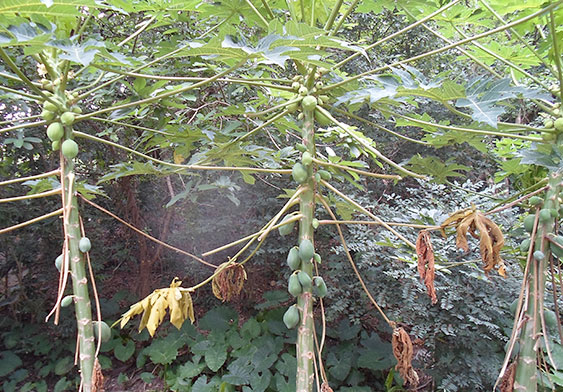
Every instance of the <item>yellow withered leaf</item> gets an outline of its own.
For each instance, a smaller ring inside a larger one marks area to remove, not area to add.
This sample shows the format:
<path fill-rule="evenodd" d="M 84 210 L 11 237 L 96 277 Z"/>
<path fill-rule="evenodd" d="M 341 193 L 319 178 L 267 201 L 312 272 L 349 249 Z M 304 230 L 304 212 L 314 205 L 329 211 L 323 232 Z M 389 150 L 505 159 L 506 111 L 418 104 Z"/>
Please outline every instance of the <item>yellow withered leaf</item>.
<path fill-rule="evenodd" d="M 122 319 L 118 320 L 122 329 L 132 317 L 143 312 L 139 328 L 139 333 L 146 327 L 152 337 L 155 332 L 164 319 L 167 309 L 169 309 L 171 322 L 176 328 L 180 329 L 184 321 L 188 318 L 193 323 L 195 319 L 191 296 L 187 290 L 180 287 L 182 282 L 174 278 L 169 288 L 162 289 L 158 289 L 140 301 L 132 305 L 128 311 L 122 315 Z"/>
<path fill-rule="evenodd" d="M 506 269 L 503 261 L 500 256 L 500 252 L 504 244 L 504 238 L 501 230 L 494 222 L 479 211 L 473 209 L 468 213 L 456 215 L 456 219 L 451 219 L 453 215 L 444 222 L 441 226 L 442 229 L 449 225 L 455 223 L 456 227 L 456 245 L 468 253 L 469 249 L 467 237 L 468 233 L 480 240 L 480 252 L 481 258 L 484 264 L 483 269 L 487 273 L 495 268 L 501 276 L 506 277 Z"/>

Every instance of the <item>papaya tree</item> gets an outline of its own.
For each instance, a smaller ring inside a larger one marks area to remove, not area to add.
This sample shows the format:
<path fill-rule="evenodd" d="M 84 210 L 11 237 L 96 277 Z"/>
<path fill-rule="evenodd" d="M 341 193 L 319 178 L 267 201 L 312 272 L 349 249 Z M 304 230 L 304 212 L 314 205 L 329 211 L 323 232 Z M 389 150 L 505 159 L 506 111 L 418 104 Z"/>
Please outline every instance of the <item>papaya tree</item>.
<path fill-rule="evenodd" d="M 169 288 L 158 289 L 129 309 L 119 322 L 122 327 L 135 315 L 142 314 L 139 330 L 147 328 L 152 336 L 169 310 L 171 323 L 179 328 L 186 319 L 195 320 L 191 293 L 209 282 L 216 296 L 224 301 L 241 290 L 245 276 L 244 267 L 275 229 L 287 236 L 298 221 L 298 233 L 286 258 L 290 273 L 287 290 L 296 298 L 282 318 L 288 328 L 297 328 L 297 364 L 296 391 L 331 390 L 322 365 L 322 339 L 316 340 L 313 305 L 328 293 L 314 236 L 319 224 L 334 225 L 351 266 L 372 303 L 391 328 L 398 371 L 405 382 L 416 386 L 419 376 L 412 366 L 412 344 L 406 331 L 387 316 L 366 287 L 344 240 L 341 225 L 357 223 L 337 218 L 345 210 L 366 216 L 412 250 L 433 303 L 434 256 L 429 232 L 455 228 L 459 248 L 469 251 L 468 233 L 478 238 L 484 273 L 507 273 L 501 254 L 505 235 L 489 216 L 497 211 L 479 211 L 478 206 L 454 212 L 439 226 L 426 226 L 416 241 L 355 201 L 343 188 L 346 182 L 361 189 L 364 179 L 399 181 L 409 176 L 447 183 L 457 165 L 431 156 L 415 156 L 401 165 L 383 154 L 375 130 L 428 147 L 467 143 L 478 149 L 492 143 L 520 143 L 501 156 L 505 177 L 524 176 L 515 166 L 528 165 L 546 177 L 498 206 L 519 204 L 544 191 L 544 200 L 533 199 L 538 212 L 532 225 L 522 291 L 512 341 L 520 340 L 520 348 L 510 374 L 507 361 L 501 372 L 506 390 L 537 390 L 539 330 L 546 332 L 542 305 L 546 276 L 558 279 L 555 266 L 562 249 L 559 235 L 562 143 L 560 103 L 563 86 L 560 42 L 563 1 L 549 2 L 532 1 L 522 10 L 517 2 L 482 1 L 470 8 L 464 2 L 342 1 L 259 2 L 232 0 L 209 3 L 196 1 L 148 2 L 141 4 L 59 1 L 0 1 L 1 22 L 0 55 L 4 64 L 0 76 L 7 103 L 19 108 L 24 101 L 31 110 L 9 119 L 1 132 L 5 146 L 24 147 L 28 132 L 46 132 L 53 154 L 58 154 L 58 167 L 54 171 L 2 181 L 1 186 L 58 176 L 44 192 L 2 200 L 7 202 L 58 195 L 63 208 L 23 224 L 61 215 L 64 229 L 58 296 L 52 312 L 56 320 L 70 276 L 77 323 L 78 347 L 83 391 L 97 390 L 103 377 L 96 363 L 95 329 L 102 338 L 105 326 L 99 313 L 93 329 L 89 287 L 96 296 L 88 255 L 90 243 L 82 227 L 78 199 L 95 206 L 91 186 L 79 180 L 76 169 L 89 142 L 122 152 L 125 158 L 109 170 L 102 181 L 130 175 L 191 175 L 205 171 L 238 172 L 247 183 L 253 183 L 257 174 L 292 177 L 294 187 L 283 192 L 288 201 L 259 231 L 199 255 L 166 245 L 214 270 L 207 280 L 186 288 L 175 278 Z M 353 42 L 347 23 L 350 18 L 369 13 L 390 13 L 405 20 L 405 26 L 370 43 Z M 415 29 L 426 29 L 445 45 L 412 55 L 385 53 L 386 43 L 403 38 Z M 109 12 L 125 19 L 135 14 L 141 21 L 128 36 L 104 39 L 100 34 L 102 20 Z M 454 53 L 469 64 L 458 77 L 446 69 L 420 71 L 416 63 Z M 207 87 L 231 94 L 223 107 L 217 105 L 217 95 L 202 104 L 216 106 L 206 115 L 186 113 L 195 95 L 204 98 Z M 539 107 L 546 123 L 526 123 L 506 110 L 518 100 Z M 99 130 L 99 126 L 121 127 L 141 132 L 141 145 L 132 147 L 116 133 Z M 439 104 L 456 119 L 456 124 L 432 118 L 424 109 L 429 104 Z M 152 33 L 156 48 L 134 56 L 138 37 Z M 243 245 L 218 267 L 205 260 L 208 256 Z M 416 139 L 405 134 L 406 129 L 418 128 L 424 135 Z M 178 26 L 190 22 L 199 27 L 188 33 Z M 160 28 L 170 26 L 169 41 L 159 36 Z M 115 96 L 98 96 L 110 87 Z M 0 230 L 6 232 L 21 228 L 21 224 Z M 553 376 L 559 369 L 551 362 Z"/>

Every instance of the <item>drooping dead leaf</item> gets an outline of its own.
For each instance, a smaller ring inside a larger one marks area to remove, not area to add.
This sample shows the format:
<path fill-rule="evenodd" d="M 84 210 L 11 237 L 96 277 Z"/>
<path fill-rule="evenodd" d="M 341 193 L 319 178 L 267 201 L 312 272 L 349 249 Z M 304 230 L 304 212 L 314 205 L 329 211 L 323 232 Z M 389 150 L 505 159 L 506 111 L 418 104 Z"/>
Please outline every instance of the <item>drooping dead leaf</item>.
<path fill-rule="evenodd" d="M 450 225 L 455 224 L 456 228 L 456 246 L 468 253 L 469 249 L 467 237 L 468 233 L 480 240 L 480 250 L 481 258 L 484 264 L 483 269 L 487 273 L 495 268 L 501 276 L 506 277 L 506 271 L 504 263 L 500 256 L 500 251 L 504 244 L 504 238 L 501 230 L 495 223 L 479 211 L 473 209 L 464 213 L 455 213 L 443 222 L 440 229 L 445 233 L 444 229 Z"/>
<path fill-rule="evenodd" d="M 419 234 L 416 243 L 416 249 L 418 260 L 418 264 L 417 264 L 419 275 L 424 282 L 427 289 L 428 294 L 430 297 L 433 305 L 437 303 L 437 298 L 434 285 L 435 271 L 435 267 L 434 254 L 429 232 L 425 230 L 419 231 Z"/>
<path fill-rule="evenodd" d="M 120 323 L 122 329 L 133 316 L 143 313 L 139 327 L 139 333 L 146 327 L 151 336 L 154 336 L 155 331 L 165 318 L 167 308 L 169 309 L 171 322 L 176 328 L 180 329 L 184 321 L 189 318 L 192 323 L 195 321 L 194 311 L 191 296 L 188 290 L 180 287 L 182 282 L 174 278 L 169 288 L 162 289 L 158 289 L 140 301 L 132 305 L 128 311 L 122 315 L 121 319 L 116 322 Z"/>
<path fill-rule="evenodd" d="M 242 265 L 235 263 L 223 263 L 218 268 L 218 272 L 214 277 L 212 281 L 212 289 L 215 296 L 223 302 L 229 301 L 234 297 L 238 296 L 243 288 L 244 282 L 247 278 L 246 271 Z"/>
<path fill-rule="evenodd" d="M 104 392 L 104 378 L 100 364 L 97 357 L 95 359 L 92 377 L 92 392 Z"/>
<path fill-rule="evenodd" d="M 516 371 L 516 362 L 512 362 L 508 367 L 500 381 L 499 387 L 500 391 L 501 392 L 513 392 L 514 388 L 514 383 Z"/>
<path fill-rule="evenodd" d="M 443 237 L 447 238 L 445 231 L 446 228 L 453 224 L 455 226 L 462 220 L 466 217 L 471 214 L 475 211 L 475 207 L 473 205 L 472 207 L 456 211 L 449 216 L 440 226 L 440 230 Z"/>
<path fill-rule="evenodd" d="M 410 338 L 407 332 L 401 327 L 396 327 L 393 332 L 392 343 L 393 353 L 398 362 L 395 368 L 400 374 L 404 381 L 412 386 L 418 385 L 419 379 L 418 375 L 412 366 L 413 346 Z"/>

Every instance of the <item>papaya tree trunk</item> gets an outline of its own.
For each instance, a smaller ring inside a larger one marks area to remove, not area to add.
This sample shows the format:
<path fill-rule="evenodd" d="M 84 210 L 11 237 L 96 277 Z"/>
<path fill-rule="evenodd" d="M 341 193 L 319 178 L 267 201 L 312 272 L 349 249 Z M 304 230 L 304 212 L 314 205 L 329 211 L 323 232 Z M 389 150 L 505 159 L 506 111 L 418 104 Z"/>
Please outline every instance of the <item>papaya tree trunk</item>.
<path fill-rule="evenodd" d="M 82 390 L 88 392 L 92 391 L 92 380 L 95 357 L 95 346 L 92 321 L 92 316 L 84 254 L 79 250 L 79 242 L 81 238 L 80 220 L 75 184 L 74 162 L 70 159 L 66 159 L 61 155 L 61 159 L 65 159 L 64 172 L 64 189 L 67 214 L 64 221 L 70 272 L 72 283 L 72 290 L 74 298 L 75 312 L 77 322 L 79 363 L 80 367 Z M 67 130 L 69 138 L 71 132 Z"/>
<path fill-rule="evenodd" d="M 551 256 L 547 234 L 554 233 L 555 216 L 550 214 L 551 210 L 557 211 L 559 207 L 558 196 L 562 188 L 563 172 L 555 173 L 550 176 L 548 189 L 542 206 L 534 243 L 534 252 L 530 262 L 528 278 L 526 284 L 526 291 L 528 295 L 526 312 L 524 316 L 524 322 L 520 336 L 520 349 L 517 360 L 514 384 L 514 391 L 523 392 L 537 392 L 538 381 L 537 372 L 538 349 L 542 349 L 542 344 L 538 341 L 548 331 L 542 331 L 542 322 L 543 296 L 545 292 L 545 279 L 547 271 L 546 265 Z"/>
<path fill-rule="evenodd" d="M 312 391 L 314 379 L 313 359 L 314 355 L 314 337 L 313 332 L 314 324 L 312 310 L 312 304 L 313 300 L 312 293 L 312 288 L 304 288 L 302 293 L 298 298 L 298 307 L 301 312 L 301 319 L 298 330 L 297 345 L 297 369 L 296 392 L 308 392 Z M 308 171 L 308 180 L 300 186 L 306 187 L 300 198 L 300 212 L 303 216 L 300 221 L 299 228 L 299 242 L 310 240 L 314 245 L 314 233 L 312 225 L 312 221 L 314 217 L 315 201 L 315 186 L 313 165 L 309 165 L 307 169 Z M 302 136 L 303 142 L 312 156 L 315 156 L 314 129 L 314 121 L 313 110 L 304 110 L 304 124 L 302 132 Z M 301 270 L 305 272 L 312 278 L 313 272 L 312 260 L 307 261 L 302 261 Z"/>

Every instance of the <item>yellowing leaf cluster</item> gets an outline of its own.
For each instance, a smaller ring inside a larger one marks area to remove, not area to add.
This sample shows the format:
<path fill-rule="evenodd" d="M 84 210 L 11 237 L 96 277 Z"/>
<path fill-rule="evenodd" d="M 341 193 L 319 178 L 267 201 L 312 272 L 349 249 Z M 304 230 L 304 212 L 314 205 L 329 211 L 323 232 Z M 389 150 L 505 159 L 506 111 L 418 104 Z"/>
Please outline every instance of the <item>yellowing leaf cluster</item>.
<path fill-rule="evenodd" d="M 457 211 L 442 223 L 441 228 L 442 233 L 445 234 L 445 227 L 452 225 L 456 226 L 456 246 L 467 252 L 469 251 L 467 236 L 468 233 L 480 240 L 480 250 L 481 258 L 484 264 L 483 270 L 487 273 L 495 268 L 501 276 L 506 277 L 506 272 L 504 263 L 500 256 L 500 251 L 504 244 L 504 238 L 501 230 L 496 224 L 482 213 L 474 208 Z"/>
<path fill-rule="evenodd" d="M 188 290 L 180 287 L 182 282 L 174 278 L 169 288 L 158 289 L 140 301 L 132 305 L 128 311 L 121 316 L 120 323 L 122 329 L 133 316 L 143 313 L 139 327 L 139 333 L 146 327 L 151 336 L 154 336 L 155 331 L 162 322 L 166 314 L 166 310 L 169 309 L 170 315 L 170 321 L 176 328 L 180 329 L 184 321 L 189 318 L 192 323 L 195 321 L 194 311 L 191 296 Z"/>

